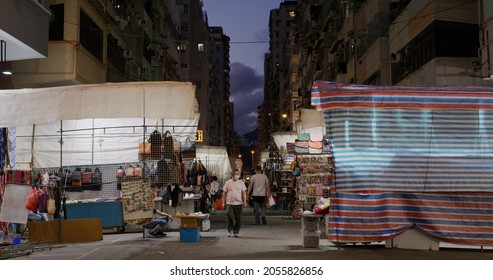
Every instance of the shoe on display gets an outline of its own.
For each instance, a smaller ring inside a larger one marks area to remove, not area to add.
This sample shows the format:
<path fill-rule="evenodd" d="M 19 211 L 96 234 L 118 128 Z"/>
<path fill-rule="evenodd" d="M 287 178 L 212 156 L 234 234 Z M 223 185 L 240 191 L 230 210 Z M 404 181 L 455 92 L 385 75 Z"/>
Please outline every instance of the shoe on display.
<path fill-rule="evenodd" d="M 157 234 L 151 231 L 147 233 L 147 236 L 152 238 L 156 238 L 157 236 Z"/>

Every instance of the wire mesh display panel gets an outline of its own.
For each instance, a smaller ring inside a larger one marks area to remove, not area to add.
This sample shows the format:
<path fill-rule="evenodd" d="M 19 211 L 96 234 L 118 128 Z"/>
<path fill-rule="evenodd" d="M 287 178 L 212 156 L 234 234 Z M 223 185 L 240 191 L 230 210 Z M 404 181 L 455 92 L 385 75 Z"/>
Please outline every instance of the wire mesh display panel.
<path fill-rule="evenodd" d="M 189 165 L 181 159 L 179 140 L 166 127 L 159 128 L 146 126 L 100 127 L 93 129 L 82 129 L 72 126 L 72 129 L 65 130 L 58 136 L 53 135 L 45 137 L 44 141 L 59 141 L 63 144 L 60 151 L 46 151 L 52 153 L 51 158 L 59 158 L 63 162 L 63 167 L 38 168 L 33 169 L 33 176 L 41 177 L 45 173 L 57 179 L 57 185 L 61 186 L 68 200 L 97 199 L 108 199 L 121 197 L 121 183 L 137 180 L 143 180 L 149 182 L 154 189 L 176 184 L 180 185 L 188 183 L 187 172 Z"/>

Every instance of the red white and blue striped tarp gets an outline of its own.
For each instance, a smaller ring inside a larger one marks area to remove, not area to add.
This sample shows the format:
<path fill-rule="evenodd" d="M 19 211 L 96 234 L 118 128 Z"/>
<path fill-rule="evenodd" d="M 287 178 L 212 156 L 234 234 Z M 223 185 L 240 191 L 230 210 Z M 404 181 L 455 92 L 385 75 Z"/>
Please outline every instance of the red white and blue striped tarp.
<path fill-rule="evenodd" d="M 311 103 L 317 110 L 321 110 L 339 108 L 353 108 L 357 107 L 380 108 L 449 109 L 493 109 L 493 87 L 461 86 L 462 87 L 442 86 L 414 87 L 398 86 L 385 86 L 363 85 L 336 83 L 327 81 L 315 81 L 312 86 L 311 99 Z"/>
<path fill-rule="evenodd" d="M 355 193 L 382 193 L 388 195 L 426 195 L 434 193 L 449 194 L 450 203 L 462 204 L 461 196 L 487 199 L 487 208 L 493 195 L 493 88 L 477 87 L 408 87 L 352 85 L 315 81 L 312 92 L 312 104 L 324 114 L 327 134 L 333 153 L 336 171 L 335 198 L 331 203 L 330 216 L 333 222 L 343 218 L 346 232 L 355 220 L 346 218 L 347 213 L 353 213 L 355 207 L 346 207 L 345 200 L 337 200 L 339 195 L 351 195 Z M 331 223 L 329 238 L 345 238 L 354 242 L 378 241 L 391 237 L 414 225 L 425 229 L 433 225 L 434 229 L 427 232 L 440 238 L 468 244 L 493 244 L 493 226 L 483 227 L 484 221 L 493 222 L 493 213 L 477 215 L 468 214 L 455 216 L 457 221 L 477 225 L 463 228 L 465 233 L 457 229 L 449 232 L 433 223 L 439 220 L 428 219 L 425 225 L 407 219 L 408 215 L 426 214 L 430 207 L 409 206 L 410 200 L 396 200 L 378 199 L 374 207 L 357 208 L 359 217 L 382 215 L 383 219 L 390 212 L 386 209 L 398 208 L 405 221 L 381 229 L 381 220 L 368 219 L 355 223 L 348 238 L 340 234 L 339 223 Z M 483 203 L 470 204 L 471 212 L 482 211 Z M 364 205 L 369 196 L 358 196 L 357 203 Z M 433 195 L 428 202 L 440 208 L 439 201 L 433 202 Z M 356 227 L 362 222 L 366 229 Z"/>
<path fill-rule="evenodd" d="M 328 230 L 327 234 L 330 241 L 343 243 L 370 242 L 382 241 L 397 236 L 413 226 L 442 241 L 458 244 L 493 245 L 493 193 L 385 193 L 346 193 L 336 192 L 331 197 L 331 201 Z"/>

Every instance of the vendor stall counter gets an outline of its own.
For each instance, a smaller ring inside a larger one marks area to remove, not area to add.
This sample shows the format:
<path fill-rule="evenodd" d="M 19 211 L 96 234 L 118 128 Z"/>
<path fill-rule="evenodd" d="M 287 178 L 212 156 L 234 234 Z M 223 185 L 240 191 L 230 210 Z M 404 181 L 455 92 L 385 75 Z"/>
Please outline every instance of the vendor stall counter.
<path fill-rule="evenodd" d="M 97 218 L 101 219 L 102 229 L 113 229 L 120 233 L 124 232 L 125 228 L 125 223 L 123 219 L 123 212 L 122 203 L 119 201 L 103 201 L 99 202 L 93 202 L 71 203 L 67 203 L 66 217 L 68 220 L 81 219 Z"/>
<path fill-rule="evenodd" d="M 195 207 L 195 201 L 200 199 L 199 197 L 195 197 L 183 198 L 180 204 L 176 207 L 171 206 L 166 202 L 162 202 L 162 198 L 158 197 L 154 199 L 156 209 L 159 209 L 164 212 L 170 214 L 174 216 L 172 222 L 168 223 L 167 228 L 173 230 L 179 229 L 181 224 L 181 220 L 179 216 L 175 217 L 176 213 L 194 213 Z"/>

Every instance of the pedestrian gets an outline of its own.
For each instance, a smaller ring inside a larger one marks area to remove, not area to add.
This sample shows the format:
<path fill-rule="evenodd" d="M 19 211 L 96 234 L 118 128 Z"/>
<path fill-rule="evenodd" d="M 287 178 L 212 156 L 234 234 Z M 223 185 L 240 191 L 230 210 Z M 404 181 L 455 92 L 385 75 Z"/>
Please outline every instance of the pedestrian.
<path fill-rule="evenodd" d="M 153 221 L 143 226 L 147 229 L 149 229 L 148 233 L 147 231 L 147 236 L 154 238 L 158 237 L 162 237 L 166 236 L 166 232 L 165 234 L 164 231 L 169 222 L 172 222 L 173 220 L 172 216 L 170 214 L 160 211 L 155 208 L 153 210 Z M 153 194 L 152 198 L 154 199 L 155 195 Z"/>
<path fill-rule="evenodd" d="M 244 183 L 240 178 L 240 174 L 239 170 L 235 170 L 232 174 L 232 178 L 226 182 L 223 188 L 223 208 L 225 204 L 227 207 L 226 212 L 227 210 L 228 233 L 228 237 L 239 237 L 238 235 L 241 227 L 241 223 L 242 207 L 247 207 L 246 194 L 246 187 Z"/>
<path fill-rule="evenodd" d="M 209 190 L 211 201 L 211 203 L 213 206 L 219 194 L 219 183 L 217 180 L 217 176 L 213 176 L 212 178 L 212 182 L 210 184 L 210 192 Z M 214 213 L 214 209 L 213 208 L 212 213 Z"/>
<path fill-rule="evenodd" d="M 255 215 L 255 225 L 260 225 L 260 217 L 264 226 L 267 223 L 266 218 L 266 197 L 269 197 L 270 193 L 269 182 L 268 177 L 262 173 L 262 170 L 260 166 L 256 166 L 255 171 L 256 174 L 251 177 L 247 192 L 251 196 L 253 203 Z"/>

